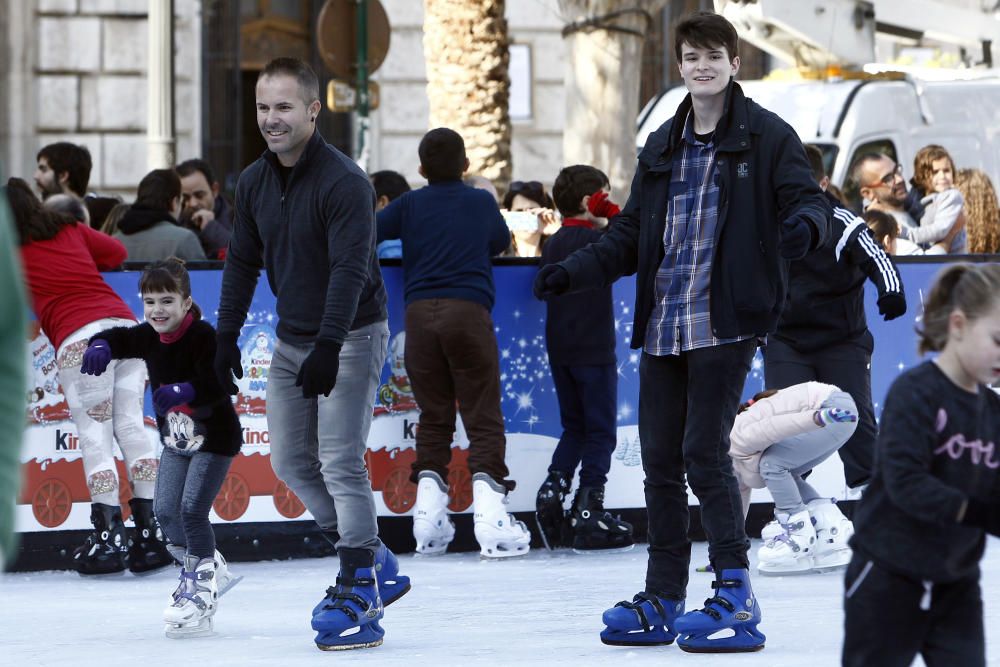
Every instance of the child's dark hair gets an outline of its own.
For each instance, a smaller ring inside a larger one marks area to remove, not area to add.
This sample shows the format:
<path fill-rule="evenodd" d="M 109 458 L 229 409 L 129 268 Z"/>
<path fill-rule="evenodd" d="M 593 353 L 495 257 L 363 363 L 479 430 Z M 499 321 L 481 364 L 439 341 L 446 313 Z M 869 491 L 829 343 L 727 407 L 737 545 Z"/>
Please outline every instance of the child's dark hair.
<path fill-rule="evenodd" d="M 890 214 L 880 210 L 874 209 L 868 209 L 863 216 L 868 227 L 879 243 L 882 244 L 883 239 L 887 237 L 891 240 L 897 239 L 898 233 L 898 225 L 894 217 Z"/>
<path fill-rule="evenodd" d="M 916 327 L 919 338 L 918 351 L 920 355 L 943 350 L 949 338 L 949 317 L 954 310 L 961 310 L 969 321 L 978 319 L 1000 302 L 1000 264 L 990 263 L 979 264 L 959 263 L 947 267 L 939 272 L 923 304 L 922 323 Z"/>
<path fill-rule="evenodd" d="M 183 298 L 192 297 L 191 290 L 190 276 L 184 265 L 184 261 L 176 257 L 170 257 L 154 263 L 146 268 L 140 277 L 139 286 L 140 293 L 178 293 Z M 190 312 L 195 320 L 201 319 L 202 314 L 199 306 L 192 300 Z"/>
<path fill-rule="evenodd" d="M 451 129 L 442 127 L 431 130 L 424 135 L 418 146 L 418 154 L 424 175 L 430 183 L 441 181 L 460 180 L 466 168 L 466 154 L 464 141 L 458 133 Z"/>
<path fill-rule="evenodd" d="M 11 176 L 2 192 L 6 195 L 13 216 L 14 228 L 18 238 L 19 245 L 23 246 L 33 241 L 44 241 L 55 237 L 65 225 L 73 225 L 77 222 L 67 215 L 46 209 L 33 193 L 29 185 L 22 179 Z"/>
<path fill-rule="evenodd" d="M 543 184 L 538 181 L 522 181 L 518 180 L 512 182 L 504 196 L 501 204 L 502 208 L 512 210 L 513 201 L 516 196 L 520 195 L 536 203 L 538 207 L 554 209 L 555 205 L 551 196 L 546 192 Z"/>
<path fill-rule="evenodd" d="M 397 172 L 390 170 L 384 170 L 375 172 L 370 175 L 371 182 L 376 194 L 376 198 L 386 196 L 390 202 L 411 190 L 411 189 L 404 176 Z"/>
<path fill-rule="evenodd" d="M 811 144 L 803 144 L 812 175 L 815 181 L 819 184 L 826 176 L 822 151 L 817 147 Z"/>
<path fill-rule="evenodd" d="M 553 199 L 558 210 L 563 217 L 572 217 L 585 213 L 581 201 L 584 196 L 592 195 L 609 184 L 608 178 L 600 169 L 587 165 L 573 165 L 564 168 L 560 171 L 553 185 Z"/>
<path fill-rule="evenodd" d="M 738 35 L 736 30 L 730 22 L 722 16 L 711 12 L 699 11 L 683 16 L 674 27 L 674 44 L 676 60 L 680 62 L 682 54 L 682 47 L 685 42 L 692 47 L 706 49 L 714 49 L 720 47 L 725 47 L 729 61 L 738 56 Z"/>
<path fill-rule="evenodd" d="M 750 399 L 739 406 L 737 414 L 739 414 L 745 411 L 756 402 L 772 396 L 778 393 L 779 390 L 773 389 L 768 389 L 757 393 Z"/>

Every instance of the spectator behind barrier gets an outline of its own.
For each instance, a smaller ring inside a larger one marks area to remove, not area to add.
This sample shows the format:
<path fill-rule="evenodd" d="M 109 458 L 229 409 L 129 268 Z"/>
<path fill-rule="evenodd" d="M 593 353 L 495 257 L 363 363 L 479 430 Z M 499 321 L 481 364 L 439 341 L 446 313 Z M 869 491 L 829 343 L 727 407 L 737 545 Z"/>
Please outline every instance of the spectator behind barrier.
<path fill-rule="evenodd" d="M 177 218 L 181 210 L 182 192 L 180 179 L 175 171 L 167 169 L 157 169 L 148 173 L 139 184 L 136 201 L 118 223 L 118 230 L 114 236 L 126 246 L 129 260 L 151 262 L 165 259 L 173 256 L 186 260 L 204 260 L 206 257 L 198 238 L 193 232 L 178 225 Z"/>
<path fill-rule="evenodd" d="M 47 198 L 44 203 L 45 208 L 68 217 L 75 221 L 89 226 L 90 222 L 88 209 L 80 199 L 66 194 L 55 194 Z"/>
<path fill-rule="evenodd" d="M 559 222 L 554 212 L 555 204 L 540 181 L 513 181 L 502 201 L 503 214 L 513 237 L 511 246 L 504 254 L 509 256 L 524 257 L 538 257 L 547 238 L 559 228 Z"/>
<path fill-rule="evenodd" d="M 179 221 L 182 226 L 194 232 L 198 237 L 205 255 L 210 259 L 223 259 L 233 230 L 232 213 L 231 206 L 220 193 L 220 184 L 214 177 L 211 167 L 202 159 L 190 159 L 177 165 L 176 170 L 181 182 L 182 210 Z"/>
<path fill-rule="evenodd" d="M 376 212 L 380 211 L 397 198 L 411 189 L 405 178 L 397 172 L 389 170 L 382 170 L 371 174 L 369 178 L 375 190 L 376 200 L 375 208 Z M 385 240 L 377 246 L 377 253 L 379 258 L 402 258 L 402 248 L 400 239 Z"/>
<path fill-rule="evenodd" d="M 131 208 L 131 204 L 121 203 L 111 209 L 101 226 L 100 231 L 110 236 L 115 235 L 118 231 L 118 227 L 119 223 L 124 216 Z"/>
<path fill-rule="evenodd" d="M 965 201 L 964 211 L 968 241 L 968 252 L 978 254 L 1000 254 L 1000 208 L 996 192 L 987 174 L 979 169 L 967 168 L 958 170 L 955 180 L 955 185 L 961 192 Z"/>
<path fill-rule="evenodd" d="M 484 190 L 490 193 L 496 203 L 499 205 L 500 199 L 496 188 L 491 180 L 483 176 L 475 174 L 467 174 L 465 177 L 463 182 L 467 185 L 476 189 Z"/>
<path fill-rule="evenodd" d="M 948 152 L 942 146 L 931 144 L 920 149 L 914 159 L 914 175 L 911 180 L 913 200 L 918 200 L 921 208 L 920 227 L 913 229 L 901 227 L 900 236 L 926 247 L 931 244 L 940 244 L 944 251 L 951 254 L 964 254 L 967 250 L 967 238 L 964 228 L 963 206 L 964 202 L 961 192 L 954 187 L 955 165 Z M 945 236 L 951 239 L 949 244 L 942 243 Z M 939 254 L 936 250 L 928 250 L 927 254 Z"/>
<path fill-rule="evenodd" d="M 886 154 L 867 153 L 857 159 L 851 169 L 851 179 L 859 185 L 859 190 L 864 202 L 864 210 L 875 208 L 891 214 L 896 220 L 899 227 L 913 228 L 917 226 L 917 222 L 906 209 L 907 195 L 906 181 L 903 176 L 902 167 Z"/>
<path fill-rule="evenodd" d="M 43 199 L 55 194 L 70 194 L 82 199 L 86 196 L 92 167 L 91 155 L 86 147 L 66 142 L 56 142 L 43 147 L 36 156 L 37 166 L 34 176 L 35 183 Z"/>

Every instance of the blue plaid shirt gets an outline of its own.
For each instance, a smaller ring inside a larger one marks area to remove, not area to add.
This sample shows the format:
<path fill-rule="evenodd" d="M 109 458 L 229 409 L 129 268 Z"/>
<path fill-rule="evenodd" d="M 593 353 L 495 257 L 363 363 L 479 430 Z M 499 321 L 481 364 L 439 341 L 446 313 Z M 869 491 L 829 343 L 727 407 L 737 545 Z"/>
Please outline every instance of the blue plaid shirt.
<path fill-rule="evenodd" d="M 713 335 L 710 317 L 710 284 L 716 230 L 718 223 L 719 188 L 714 138 L 706 144 L 696 139 L 693 129 L 693 114 L 689 114 L 684 127 L 681 151 L 673 160 L 663 242 L 665 255 L 655 277 L 655 304 L 646 329 L 644 352 L 654 356 L 676 355 L 689 350 L 745 340 L 752 336 L 721 339 Z"/>

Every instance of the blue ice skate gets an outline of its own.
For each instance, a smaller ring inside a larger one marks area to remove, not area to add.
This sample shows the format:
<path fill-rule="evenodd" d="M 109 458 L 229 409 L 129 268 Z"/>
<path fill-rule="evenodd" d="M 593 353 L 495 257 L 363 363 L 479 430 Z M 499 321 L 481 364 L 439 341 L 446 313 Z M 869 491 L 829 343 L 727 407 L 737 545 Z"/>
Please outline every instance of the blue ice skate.
<path fill-rule="evenodd" d="M 375 575 L 374 559 L 371 552 L 366 549 L 340 549 L 341 566 L 336 586 L 326 600 L 321 610 L 313 616 L 311 626 L 317 633 L 315 643 L 320 650 L 330 651 L 377 647 L 382 644 L 385 631 L 378 623 L 384 613 Z"/>
<path fill-rule="evenodd" d="M 674 621 L 684 613 L 684 602 L 660 597 L 644 591 L 635 595 L 632 601 L 622 601 L 604 612 L 602 619 L 606 627 L 601 633 L 601 640 L 604 644 L 618 646 L 647 646 L 670 645 L 678 635 L 674 630 Z"/>
<path fill-rule="evenodd" d="M 761 618 L 761 611 L 750 586 L 748 569 L 724 569 L 712 584 L 713 589 L 717 589 L 716 595 L 705 601 L 705 607 L 687 613 L 675 620 L 674 627 L 678 635 L 677 644 L 683 651 L 701 653 L 724 652 L 750 652 L 764 649 L 765 637 L 757 628 Z M 734 635 L 712 638 L 714 634 L 726 629 L 734 630 Z"/>
<path fill-rule="evenodd" d="M 397 558 L 389 548 L 382 544 L 375 554 L 375 574 L 383 606 L 387 607 L 407 593 L 411 588 L 410 580 L 408 576 L 398 574 L 399 567 Z M 332 600 L 338 588 L 332 586 L 327 588 L 325 597 L 313 608 L 313 616 L 321 612 Z"/>

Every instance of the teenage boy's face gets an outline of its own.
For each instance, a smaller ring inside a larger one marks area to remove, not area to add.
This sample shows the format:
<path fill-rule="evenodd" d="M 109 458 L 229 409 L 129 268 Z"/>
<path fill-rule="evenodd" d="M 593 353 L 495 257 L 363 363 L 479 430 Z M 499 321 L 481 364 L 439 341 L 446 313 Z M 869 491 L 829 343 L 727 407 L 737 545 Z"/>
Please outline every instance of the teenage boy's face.
<path fill-rule="evenodd" d="M 738 56 L 730 59 L 725 46 L 720 46 L 708 48 L 694 47 L 685 42 L 681 48 L 681 60 L 678 66 L 680 74 L 689 92 L 695 97 L 711 97 L 723 93 L 730 81 L 739 70 L 740 60 Z"/>

